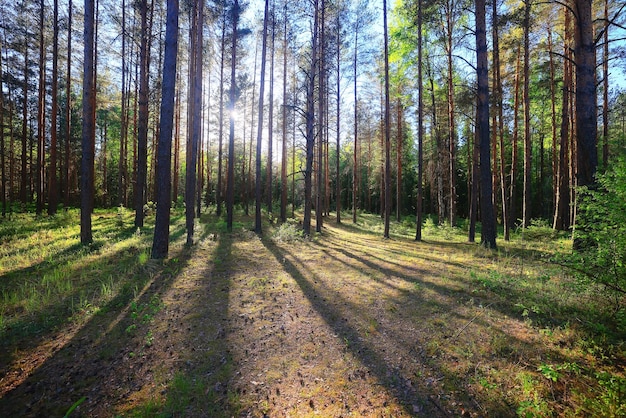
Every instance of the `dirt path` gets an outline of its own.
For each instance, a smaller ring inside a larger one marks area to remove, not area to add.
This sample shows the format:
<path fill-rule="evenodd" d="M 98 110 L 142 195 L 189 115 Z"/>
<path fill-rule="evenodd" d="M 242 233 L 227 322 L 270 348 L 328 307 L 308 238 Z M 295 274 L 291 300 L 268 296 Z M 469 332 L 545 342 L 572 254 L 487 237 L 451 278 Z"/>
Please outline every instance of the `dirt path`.
<path fill-rule="evenodd" d="M 167 412 L 168 416 L 210 417 L 221 416 L 281 417 L 324 416 L 514 416 L 516 411 L 502 399 L 492 399 L 475 383 L 485 357 L 493 364 L 509 363 L 482 346 L 494 343 L 482 330 L 522 326 L 494 309 L 487 312 L 462 281 L 450 279 L 464 274 L 465 267 L 447 262 L 445 246 L 383 240 L 379 237 L 329 225 L 319 243 L 315 241 L 276 242 L 247 232 L 208 236 L 179 258 L 174 259 L 127 303 L 113 301 L 107 309 L 93 317 L 70 335 L 63 329 L 57 338 L 63 343 L 43 356 L 39 363 L 14 381 L 0 401 L 1 416 L 63 416 L 73 403 L 80 404 L 71 416 L 154 416 L 158 410 Z M 507 340 L 506 347 L 535 346 L 532 335 L 527 341 Z M 157 267 L 148 265 L 144 274 L 151 274 Z"/>

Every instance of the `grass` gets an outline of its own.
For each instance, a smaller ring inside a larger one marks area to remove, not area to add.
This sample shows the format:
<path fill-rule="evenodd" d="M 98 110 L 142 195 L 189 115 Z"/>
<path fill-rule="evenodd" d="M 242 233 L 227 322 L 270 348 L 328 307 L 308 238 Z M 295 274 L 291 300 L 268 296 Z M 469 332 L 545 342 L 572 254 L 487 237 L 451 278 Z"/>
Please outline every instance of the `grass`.
<path fill-rule="evenodd" d="M 391 224 L 391 240 L 382 240 L 382 222 L 377 215 L 360 214 L 356 226 L 346 212 L 342 226 L 327 218 L 323 232 L 305 240 L 295 219 L 283 225 L 264 224 L 265 238 L 251 234 L 252 219 L 239 215 L 230 234 L 223 219 L 205 213 L 197 223 L 196 246 L 184 247 L 183 212 L 173 214 L 171 257 L 163 263 L 150 260 L 151 225 L 138 229 L 132 226 L 132 212 L 121 208 L 94 213 L 94 246 L 79 245 L 78 211 L 69 211 L 52 218 L 20 214 L 0 223 L 0 371 L 9 376 L 21 362 L 32 365 L 25 378 L 46 380 L 45 365 L 53 360 L 72 367 L 72 347 L 95 341 L 94 356 L 112 369 L 106 377 L 129 393 L 110 393 L 99 401 L 112 403 L 120 416 L 209 416 L 270 415 L 325 416 L 383 414 L 405 416 L 420 413 L 459 415 L 465 411 L 486 416 L 626 416 L 626 388 L 623 315 L 615 313 L 598 288 L 580 286 L 564 269 L 550 261 L 570 248 L 569 238 L 540 223 L 513 233 L 510 242 L 499 241 L 496 252 L 468 243 L 465 229 L 425 222 L 422 242 L 414 242 L 415 225 L 411 217 Z M 55 412 L 61 416 L 71 408 L 100 414 L 104 410 L 76 389 Z M 0 406 L 11 399 L 6 388 L 0 392 Z M 98 385 L 85 378 L 75 388 Z"/>

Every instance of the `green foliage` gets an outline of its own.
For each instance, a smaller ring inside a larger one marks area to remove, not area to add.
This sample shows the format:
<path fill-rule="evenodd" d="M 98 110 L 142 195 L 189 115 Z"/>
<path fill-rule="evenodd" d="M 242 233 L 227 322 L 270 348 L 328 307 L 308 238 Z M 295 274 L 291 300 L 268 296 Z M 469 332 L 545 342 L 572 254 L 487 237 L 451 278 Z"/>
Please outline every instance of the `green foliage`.
<path fill-rule="evenodd" d="M 584 284 L 591 283 L 601 285 L 614 302 L 614 308 L 616 312 L 623 308 L 623 297 L 626 292 L 626 160 L 622 158 L 616 162 L 611 170 L 604 174 L 598 175 L 596 188 L 583 188 L 579 191 L 580 199 L 579 219 L 575 235 L 577 250 L 570 256 L 569 261 L 575 272 L 578 279 Z"/>
<path fill-rule="evenodd" d="M 601 388 L 601 392 L 599 396 L 594 399 L 589 401 L 589 406 L 593 415 L 595 416 L 622 417 L 626 416 L 626 378 L 607 372 L 599 372 L 596 376 L 598 383 Z"/>
<path fill-rule="evenodd" d="M 290 219 L 278 227 L 273 234 L 272 237 L 273 240 L 279 242 L 289 242 L 304 239 L 304 234 L 302 228 L 298 224 L 295 219 Z"/>

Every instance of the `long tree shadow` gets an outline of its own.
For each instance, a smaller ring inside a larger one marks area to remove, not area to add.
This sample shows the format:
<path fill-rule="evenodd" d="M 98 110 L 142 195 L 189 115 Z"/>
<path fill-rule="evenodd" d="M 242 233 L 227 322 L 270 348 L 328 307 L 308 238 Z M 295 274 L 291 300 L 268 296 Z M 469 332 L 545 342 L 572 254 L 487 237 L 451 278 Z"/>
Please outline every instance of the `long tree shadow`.
<path fill-rule="evenodd" d="M 133 283 L 127 282 L 116 296 L 89 317 L 86 322 L 73 323 L 59 330 L 58 334 L 39 341 L 39 346 L 34 348 L 34 358 L 23 360 L 34 364 L 25 364 L 26 376 L 14 380 L 0 399 L 0 410 L 4 416 L 36 417 L 47 416 L 63 416 L 74 403 L 81 403 L 78 413 L 87 416 L 98 415 L 98 411 L 111 411 L 110 398 L 123 398 L 139 388 L 131 370 L 137 367 L 137 363 L 150 362 L 150 354 L 141 355 L 142 346 L 146 345 L 146 336 L 137 333 L 137 329 L 143 330 L 142 321 L 148 321 L 158 311 L 160 296 L 168 290 L 192 257 L 192 252 L 182 254 L 164 265 L 152 261 L 134 275 Z"/>
<path fill-rule="evenodd" d="M 265 246 L 296 282 L 306 297 L 318 313 L 337 335 L 341 339 L 348 342 L 349 351 L 364 364 L 376 377 L 379 382 L 399 400 L 404 407 L 408 415 L 415 413 L 416 408 L 426 414 L 433 416 L 448 416 L 445 412 L 437 406 L 436 402 L 429 401 L 426 388 L 410 383 L 406 376 L 402 376 L 399 370 L 392 367 L 385 358 L 383 353 L 377 351 L 375 347 L 371 346 L 363 339 L 360 331 L 352 326 L 343 313 L 339 310 L 324 297 L 319 292 L 316 288 L 320 284 L 314 284 L 290 259 L 292 255 L 280 248 L 270 240 L 262 240 Z"/>
<path fill-rule="evenodd" d="M 161 388 L 150 395 L 148 399 L 126 410 L 125 414 L 132 416 L 169 416 L 226 417 L 235 416 L 239 406 L 228 385 L 235 369 L 230 351 L 228 318 L 233 258 L 232 254 L 233 238 L 232 234 L 218 234 L 206 225 L 199 242 L 194 246 L 192 263 L 185 268 L 182 276 L 177 279 L 175 287 L 166 295 L 167 311 L 159 316 L 159 325 L 154 333 L 157 349 L 166 358 L 160 358 L 160 365 L 153 365 L 156 374 L 163 375 L 158 383 Z M 213 237 L 204 242 L 209 236 Z"/>

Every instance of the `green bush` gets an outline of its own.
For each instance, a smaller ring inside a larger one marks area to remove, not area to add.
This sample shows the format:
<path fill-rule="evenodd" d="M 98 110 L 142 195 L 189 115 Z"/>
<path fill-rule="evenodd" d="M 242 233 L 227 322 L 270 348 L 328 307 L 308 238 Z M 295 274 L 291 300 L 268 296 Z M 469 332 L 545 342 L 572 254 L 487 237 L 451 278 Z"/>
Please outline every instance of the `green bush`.
<path fill-rule="evenodd" d="M 578 278 L 585 283 L 594 283 L 604 287 L 616 305 L 616 311 L 622 309 L 622 305 L 626 291 L 626 160 L 622 158 L 615 162 L 611 170 L 606 173 L 597 176 L 597 185 L 592 188 L 585 187 L 578 191 L 580 198 L 578 220 L 575 232 L 575 250 L 572 254 L 570 262 Z"/>

